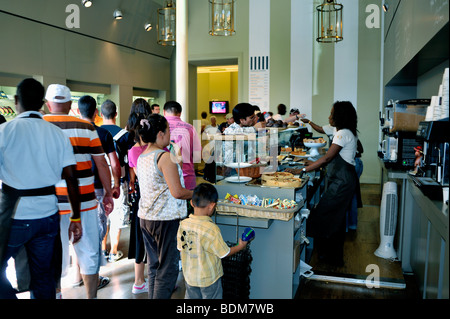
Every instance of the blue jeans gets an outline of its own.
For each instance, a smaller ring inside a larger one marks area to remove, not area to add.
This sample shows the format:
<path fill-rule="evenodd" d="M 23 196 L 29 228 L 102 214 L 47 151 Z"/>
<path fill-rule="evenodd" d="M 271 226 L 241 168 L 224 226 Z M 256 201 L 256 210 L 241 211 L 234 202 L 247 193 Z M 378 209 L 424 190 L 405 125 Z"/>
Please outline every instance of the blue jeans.
<path fill-rule="evenodd" d="M 13 220 L 7 248 L 5 261 L 1 268 L 0 289 L 0 298 L 15 298 L 15 292 L 6 277 L 7 260 L 11 257 L 15 257 L 19 252 L 22 247 L 25 247 L 27 254 L 31 279 L 30 284 L 31 298 L 36 299 L 55 299 L 56 295 L 55 286 L 55 270 L 52 261 L 54 252 L 55 240 L 59 234 L 59 212 L 49 217 L 31 220 Z"/>
<path fill-rule="evenodd" d="M 355 193 L 352 200 L 350 209 L 347 213 L 346 228 L 355 230 L 357 226 L 358 210 L 357 196 Z M 355 158 L 355 162 L 356 162 L 355 168 L 358 178 L 359 179 L 362 174 L 363 170 L 363 163 L 361 159 L 362 158 Z"/>
<path fill-rule="evenodd" d="M 222 278 L 219 278 L 216 282 L 211 285 L 207 287 L 198 287 L 188 285 L 185 281 L 185 299 L 223 299 Z"/>

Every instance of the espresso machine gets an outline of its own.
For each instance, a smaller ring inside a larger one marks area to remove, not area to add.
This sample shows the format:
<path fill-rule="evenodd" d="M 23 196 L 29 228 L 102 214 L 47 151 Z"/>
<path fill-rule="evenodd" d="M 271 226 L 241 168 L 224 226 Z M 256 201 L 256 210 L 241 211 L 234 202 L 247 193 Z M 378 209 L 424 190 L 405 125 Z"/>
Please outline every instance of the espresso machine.
<path fill-rule="evenodd" d="M 429 197 L 436 200 L 442 200 L 442 187 L 449 187 L 449 156 L 450 128 L 448 119 L 445 120 L 420 122 L 416 136 L 417 140 L 423 142 L 423 165 L 418 169 L 418 173 L 412 177 L 416 185 Z"/>

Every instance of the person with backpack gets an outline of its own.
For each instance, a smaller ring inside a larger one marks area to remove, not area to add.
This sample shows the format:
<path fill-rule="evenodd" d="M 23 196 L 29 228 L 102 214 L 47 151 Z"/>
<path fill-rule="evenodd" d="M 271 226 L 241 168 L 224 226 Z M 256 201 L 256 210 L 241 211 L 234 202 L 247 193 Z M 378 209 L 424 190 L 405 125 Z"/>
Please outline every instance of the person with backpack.
<path fill-rule="evenodd" d="M 127 154 L 129 149 L 133 146 L 134 143 L 127 130 L 122 128 L 116 124 L 117 112 L 117 108 L 115 103 L 108 99 L 101 105 L 101 112 L 103 119 L 103 124 L 101 127 L 110 132 L 113 137 L 116 153 L 118 157 L 121 169 L 120 184 L 120 194 L 118 199 L 114 199 L 114 211 L 109 215 L 108 222 L 108 231 L 110 239 L 111 247 L 109 254 L 106 253 L 108 262 L 114 262 L 118 260 L 123 256 L 123 252 L 117 249 L 119 242 L 121 233 L 121 229 L 129 225 L 130 208 L 128 200 L 129 171 Z M 107 236 L 104 237 L 102 244 L 102 250 L 106 252 L 106 240 Z"/>

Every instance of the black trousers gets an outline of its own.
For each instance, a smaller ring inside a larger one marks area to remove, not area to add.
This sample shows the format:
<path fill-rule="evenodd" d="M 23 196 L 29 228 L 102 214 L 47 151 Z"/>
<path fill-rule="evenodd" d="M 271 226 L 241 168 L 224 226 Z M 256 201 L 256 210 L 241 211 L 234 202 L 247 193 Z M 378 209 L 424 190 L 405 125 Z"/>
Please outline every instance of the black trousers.
<path fill-rule="evenodd" d="M 147 255 L 148 272 L 149 282 L 148 280 L 149 290 L 149 299 L 170 299 L 173 291 L 175 287 L 179 271 L 179 263 L 180 255 L 177 246 L 177 233 L 179 225 L 179 220 L 161 221 L 152 221 L 141 219 L 140 223 Z"/>

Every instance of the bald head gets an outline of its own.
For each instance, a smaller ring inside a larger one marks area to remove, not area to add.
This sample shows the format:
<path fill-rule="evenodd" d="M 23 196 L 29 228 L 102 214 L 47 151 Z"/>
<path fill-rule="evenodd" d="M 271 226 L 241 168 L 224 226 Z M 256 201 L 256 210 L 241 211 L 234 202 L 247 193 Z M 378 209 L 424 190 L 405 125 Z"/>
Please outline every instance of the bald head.
<path fill-rule="evenodd" d="M 72 101 L 61 103 L 49 101 L 47 101 L 47 105 L 49 110 L 52 114 L 69 114 L 71 107 Z"/>

